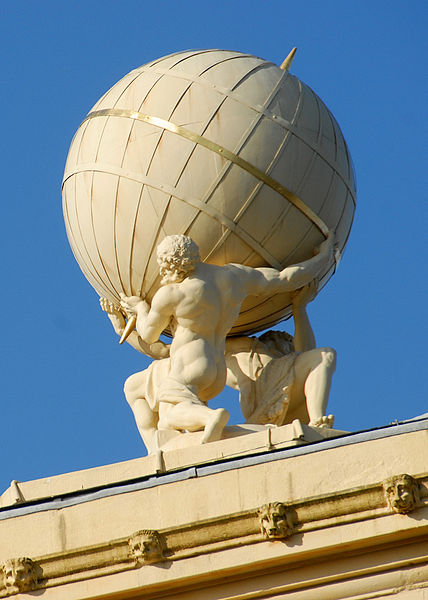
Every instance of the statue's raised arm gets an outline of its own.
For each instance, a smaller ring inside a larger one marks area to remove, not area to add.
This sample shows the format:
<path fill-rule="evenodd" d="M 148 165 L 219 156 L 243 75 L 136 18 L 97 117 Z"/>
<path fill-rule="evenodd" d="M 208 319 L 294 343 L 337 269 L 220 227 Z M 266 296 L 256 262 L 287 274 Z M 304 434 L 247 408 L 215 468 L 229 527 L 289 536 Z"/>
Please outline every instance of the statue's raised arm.
<path fill-rule="evenodd" d="M 334 251 L 334 233 L 330 231 L 327 237 L 316 250 L 313 257 L 305 261 L 286 267 L 281 271 L 271 268 L 253 268 L 240 265 L 236 265 L 242 272 L 242 281 L 246 295 L 266 295 L 284 292 L 290 292 L 303 287 L 322 274 L 322 271 L 327 269 L 332 259 Z"/>

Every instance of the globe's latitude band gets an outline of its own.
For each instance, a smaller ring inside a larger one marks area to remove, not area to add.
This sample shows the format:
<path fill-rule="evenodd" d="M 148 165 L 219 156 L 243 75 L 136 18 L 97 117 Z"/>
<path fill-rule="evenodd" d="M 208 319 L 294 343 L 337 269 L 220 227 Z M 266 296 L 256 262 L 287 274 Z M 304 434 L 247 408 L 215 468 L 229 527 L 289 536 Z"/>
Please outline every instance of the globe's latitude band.
<path fill-rule="evenodd" d="M 261 245 L 236 223 L 225 215 L 211 206 L 196 198 L 178 193 L 176 189 L 165 184 L 160 184 L 152 180 L 148 177 L 109 165 L 94 163 L 83 163 L 73 169 L 65 172 L 63 180 L 63 186 L 68 179 L 78 173 L 87 172 L 105 172 L 104 169 L 108 168 L 108 173 L 120 177 L 124 177 L 148 186 L 166 193 L 203 212 L 223 225 L 230 231 L 234 233 L 262 257 L 266 260 L 269 265 L 279 270 L 282 270 L 282 265 Z"/>
<path fill-rule="evenodd" d="M 144 122 L 171 132 L 189 140 L 215 152 L 245 170 L 280 194 L 301 212 L 327 237 L 329 233 L 329 229 L 322 219 L 296 195 L 274 179 L 247 161 L 218 144 L 183 127 L 161 118 L 130 110 L 122 109 L 104 109 L 89 113 L 83 121 L 81 125 L 90 119 L 97 117 L 107 117 L 111 116 L 128 118 Z"/>

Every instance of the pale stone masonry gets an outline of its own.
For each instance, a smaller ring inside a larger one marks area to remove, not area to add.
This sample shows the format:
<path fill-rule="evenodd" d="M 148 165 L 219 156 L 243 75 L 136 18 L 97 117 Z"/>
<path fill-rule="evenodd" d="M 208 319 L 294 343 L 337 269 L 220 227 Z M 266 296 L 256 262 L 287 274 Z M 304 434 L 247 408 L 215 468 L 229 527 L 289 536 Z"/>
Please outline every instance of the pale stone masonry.
<path fill-rule="evenodd" d="M 30 599 L 41 594 L 44 600 L 134 599 L 163 598 L 182 600 L 316 599 L 367 598 L 422 599 L 428 598 L 428 418 L 321 441 L 305 441 L 304 436 L 290 435 L 292 425 L 267 432 L 262 431 L 197 447 L 176 449 L 123 463 L 23 483 L 15 482 L 0 498 L 0 597 Z"/>

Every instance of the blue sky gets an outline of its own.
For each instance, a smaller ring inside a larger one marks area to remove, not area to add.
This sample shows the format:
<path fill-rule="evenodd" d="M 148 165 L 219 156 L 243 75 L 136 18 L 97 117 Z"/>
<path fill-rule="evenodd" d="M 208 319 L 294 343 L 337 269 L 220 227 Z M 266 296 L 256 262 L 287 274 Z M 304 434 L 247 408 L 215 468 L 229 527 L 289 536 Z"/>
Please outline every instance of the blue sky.
<path fill-rule="evenodd" d="M 426 49 L 427 8 L 425 2 L 412 0 L 405 5 L 396 1 L 256 2 L 236 0 L 208 3 L 191 1 L 147 3 L 127 0 L 62 3 L 43 0 L 32 2 L 4 0 L 0 6 L 0 29 L 2 142 L 1 146 L 2 194 L 1 244 L 3 297 L 1 379 L 1 437 L 0 492 L 14 479 L 23 481 L 143 456 L 144 450 L 122 392 L 123 382 L 129 374 L 142 369 L 148 362 L 129 347 L 120 347 L 107 319 L 98 309 L 98 298 L 85 279 L 71 253 L 63 226 L 60 187 L 65 161 L 72 136 L 87 112 L 104 92 L 130 70 L 157 57 L 188 48 L 222 48 L 248 52 L 280 64 L 293 46 L 299 47 L 291 71 L 314 89 L 336 116 L 349 145 L 357 173 L 358 205 L 353 230 L 338 272 L 309 309 L 318 344 L 336 347 L 339 357 L 328 409 L 336 415 L 336 428 L 357 431 L 408 418 L 427 412 L 426 317 L 427 200 L 424 174 L 426 129 Z M 214 403 L 230 407 L 233 422 L 240 422 L 236 396 L 226 392 Z"/>

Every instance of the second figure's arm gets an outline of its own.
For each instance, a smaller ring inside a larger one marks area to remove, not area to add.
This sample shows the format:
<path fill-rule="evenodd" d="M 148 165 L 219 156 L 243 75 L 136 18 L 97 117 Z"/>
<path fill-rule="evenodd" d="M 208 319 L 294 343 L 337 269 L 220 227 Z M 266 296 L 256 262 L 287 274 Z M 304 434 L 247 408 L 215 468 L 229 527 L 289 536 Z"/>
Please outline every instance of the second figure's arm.
<path fill-rule="evenodd" d="M 292 293 L 292 306 L 295 330 L 293 341 L 296 352 L 303 352 L 314 349 L 316 345 L 315 337 L 307 313 L 306 308 L 307 304 L 315 298 L 317 292 L 318 280 L 313 280 L 312 282 L 300 289 Z"/>

